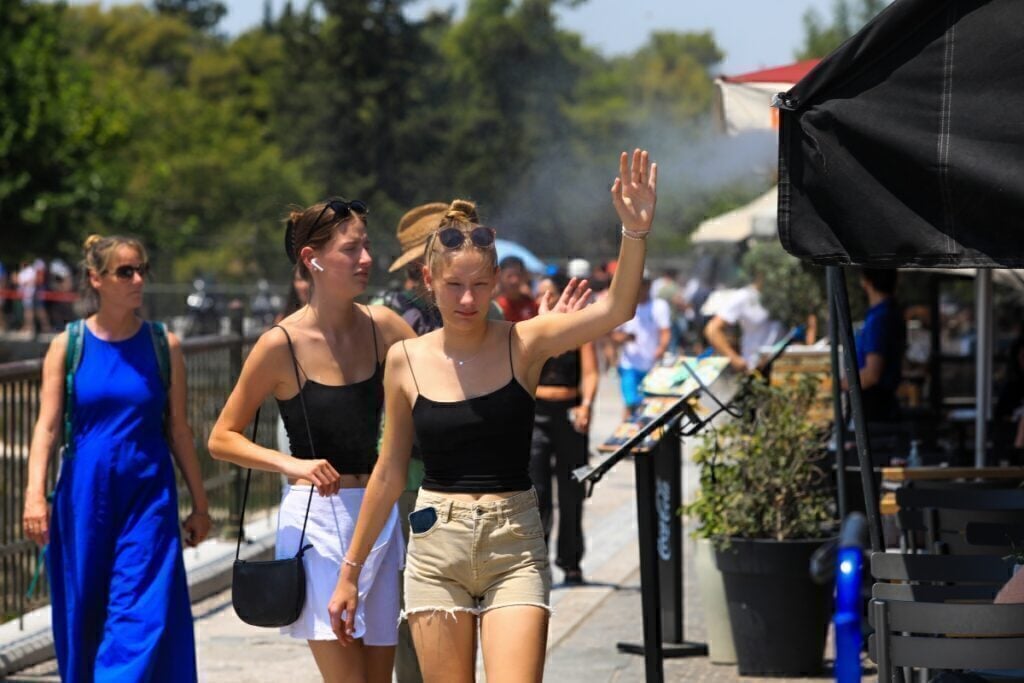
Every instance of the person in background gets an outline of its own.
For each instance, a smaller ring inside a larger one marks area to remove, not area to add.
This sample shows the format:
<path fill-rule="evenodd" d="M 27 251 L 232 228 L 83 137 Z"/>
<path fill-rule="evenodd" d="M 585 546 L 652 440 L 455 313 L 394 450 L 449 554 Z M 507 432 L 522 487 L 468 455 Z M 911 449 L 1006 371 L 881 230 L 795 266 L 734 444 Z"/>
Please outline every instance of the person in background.
<path fill-rule="evenodd" d="M 422 283 L 423 258 L 426 240 L 436 227 L 447 208 L 446 203 L 434 202 L 413 208 L 401 217 L 395 234 L 403 252 L 389 267 L 389 273 L 402 272 L 405 280 L 399 288 L 387 290 L 380 297 L 377 302 L 390 308 L 402 316 L 419 336 L 441 326 L 440 314 L 427 295 Z"/>
<path fill-rule="evenodd" d="M 900 411 L 897 392 L 902 376 L 902 361 L 905 348 L 906 328 L 902 313 L 894 297 L 897 281 L 897 271 L 893 269 L 864 269 L 861 274 L 860 283 L 868 299 L 869 308 L 866 314 L 864 324 L 855 337 L 855 344 L 866 419 L 870 421 L 891 421 L 899 419 Z"/>
<path fill-rule="evenodd" d="M 650 273 L 644 270 L 635 316 L 611 333 L 612 340 L 620 346 L 618 370 L 625 409 L 625 418 L 629 419 L 640 405 L 643 398 L 640 387 L 645 376 L 660 360 L 668 348 L 671 338 L 671 316 L 668 303 L 661 299 L 652 298 Z"/>
<path fill-rule="evenodd" d="M 721 355 L 727 357 L 733 369 L 739 372 L 747 372 L 757 369 L 760 349 L 777 341 L 782 336 L 782 326 L 772 318 L 761 302 L 761 289 L 765 279 L 756 262 L 749 265 L 753 282 L 747 286 L 737 290 L 723 303 L 705 326 L 704 334 L 709 344 Z M 738 326 L 740 331 L 740 350 L 735 349 L 725 331 L 731 326 Z"/>
<path fill-rule="evenodd" d="M 652 282 L 651 291 L 653 297 L 666 301 L 670 307 L 671 321 L 671 338 L 668 351 L 675 353 L 682 343 L 686 329 L 687 320 L 685 316 L 686 302 L 682 294 L 682 288 L 679 282 L 679 271 L 675 267 L 663 268 L 660 276 Z"/>
<path fill-rule="evenodd" d="M 187 411 L 186 371 L 180 343 L 174 335 L 167 333 L 162 357 L 159 331 L 138 316 L 148 264 L 143 244 L 134 238 L 90 236 L 84 243 L 85 296 L 98 300 L 97 312 L 85 319 L 77 346 L 81 354 L 71 390 L 71 439 L 62 462 L 50 519 L 45 492 L 49 460 L 63 428 L 67 331 L 52 340 L 43 365 L 40 411 L 30 449 L 23 521 L 26 537 L 47 548 L 47 574 L 50 582 L 54 642 L 61 679 L 69 683 L 99 681 L 195 681 L 197 676 L 192 618 L 181 545 L 174 463 L 179 467 L 191 495 L 193 508 L 183 525 L 188 546 L 198 545 L 212 526 Z"/>
<path fill-rule="evenodd" d="M 532 296 L 526 293 L 527 289 L 527 275 L 524 262 L 518 256 L 507 256 L 499 262 L 499 294 L 495 299 L 504 316 L 505 320 L 512 322 L 520 322 L 535 317 L 538 312 L 538 305 Z"/>
<path fill-rule="evenodd" d="M 284 304 L 283 310 L 275 317 L 274 323 L 276 324 L 293 313 L 307 305 L 309 301 L 310 283 L 303 275 L 299 267 L 294 267 L 293 272 L 292 279 L 288 294 Z"/>
<path fill-rule="evenodd" d="M 553 524 L 553 478 L 557 485 L 559 526 L 555 562 L 564 572 L 564 582 L 569 585 L 583 584 L 581 562 L 585 548 L 582 523 L 584 487 L 570 476 L 573 470 L 586 464 L 588 457 L 588 436 L 594 400 L 597 392 L 599 376 L 597 354 L 593 342 L 587 342 L 579 348 L 568 351 L 547 361 L 542 368 L 535 395 L 536 410 L 531 447 L 530 473 L 537 495 L 546 542 L 548 542 Z M 560 295 L 571 283 L 565 275 L 557 274 L 551 278 L 553 288 L 547 296 L 549 302 Z"/>
<path fill-rule="evenodd" d="M 21 265 L 16 276 L 16 280 L 22 307 L 22 333 L 34 336 L 36 331 L 35 308 L 34 304 L 37 278 L 35 268 L 31 261 L 25 261 Z"/>

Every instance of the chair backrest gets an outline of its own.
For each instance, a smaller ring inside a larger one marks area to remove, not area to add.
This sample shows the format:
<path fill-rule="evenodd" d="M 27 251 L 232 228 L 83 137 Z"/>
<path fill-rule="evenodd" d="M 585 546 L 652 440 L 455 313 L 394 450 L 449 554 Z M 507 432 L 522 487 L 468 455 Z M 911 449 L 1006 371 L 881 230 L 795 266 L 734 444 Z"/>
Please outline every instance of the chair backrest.
<path fill-rule="evenodd" d="M 991 602 L 999 590 L 1012 575 L 1013 561 L 996 556 L 906 555 L 880 552 L 871 555 L 871 573 L 876 582 L 873 586 L 872 595 L 876 599 L 937 602 L 956 601 Z"/>
<path fill-rule="evenodd" d="M 1015 546 L 1024 546 L 1024 489 L 986 489 L 982 488 L 940 489 L 903 487 L 895 493 L 900 510 L 898 522 L 905 538 L 913 537 L 916 533 L 924 536 L 924 549 L 929 552 L 958 555 L 983 554 L 1005 554 Z M 978 525 L 971 534 L 967 533 L 972 525 Z"/>
<path fill-rule="evenodd" d="M 891 681 L 895 667 L 942 669 L 1011 669 L 1024 667 L 1024 605 L 954 604 L 872 599 L 869 613 L 876 632 L 869 637 L 869 655 L 878 665 L 879 681 Z"/>

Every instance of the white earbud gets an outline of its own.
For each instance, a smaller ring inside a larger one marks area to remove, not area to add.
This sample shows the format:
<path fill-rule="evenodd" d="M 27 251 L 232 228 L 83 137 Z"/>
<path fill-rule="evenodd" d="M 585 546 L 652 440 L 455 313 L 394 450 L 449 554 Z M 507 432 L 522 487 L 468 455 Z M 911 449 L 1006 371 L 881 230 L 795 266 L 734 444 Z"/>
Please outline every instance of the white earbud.
<path fill-rule="evenodd" d="M 325 269 L 318 263 L 317 258 L 311 258 L 310 263 L 311 267 L 317 271 L 324 272 Z"/>

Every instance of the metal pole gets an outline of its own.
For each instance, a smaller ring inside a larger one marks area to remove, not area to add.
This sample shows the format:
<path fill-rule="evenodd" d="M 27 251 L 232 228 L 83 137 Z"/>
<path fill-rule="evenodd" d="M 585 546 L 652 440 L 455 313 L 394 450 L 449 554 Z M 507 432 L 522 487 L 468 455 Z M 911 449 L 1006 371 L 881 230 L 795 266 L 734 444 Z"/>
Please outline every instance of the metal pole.
<path fill-rule="evenodd" d="M 655 473 L 652 454 L 634 454 L 637 485 L 637 502 L 641 583 L 641 592 L 646 683 L 663 683 L 664 679 L 660 589 L 658 573 L 658 558 L 655 540 L 656 511 L 654 501 Z"/>
<path fill-rule="evenodd" d="M 826 279 L 829 307 L 828 332 L 830 343 L 830 358 L 833 410 L 834 414 L 833 435 L 833 444 L 835 455 L 837 498 L 840 520 L 845 520 L 848 511 L 846 482 L 845 459 L 846 425 L 843 409 L 839 352 L 839 324 L 836 309 L 836 298 L 833 293 L 834 285 L 831 277 Z"/>
<path fill-rule="evenodd" d="M 992 273 L 990 269 L 977 269 L 975 279 L 976 301 L 976 324 L 977 334 L 975 347 L 976 361 L 976 414 L 975 437 L 975 466 L 983 467 L 986 463 L 988 421 L 991 417 L 992 403 L 992 353 L 993 349 L 992 290 Z"/>
<path fill-rule="evenodd" d="M 832 294 L 836 297 L 835 306 L 843 348 L 843 357 L 849 391 L 855 436 L 870 537 L 873 551 L 880 552 L 884 550 L 883 538 L 877 491 L 864 414 L 863 400 L 856 358 L 848 296 L 844 272 L 837 266 L 828 266 L 826 275 L 832 283 Z"/>

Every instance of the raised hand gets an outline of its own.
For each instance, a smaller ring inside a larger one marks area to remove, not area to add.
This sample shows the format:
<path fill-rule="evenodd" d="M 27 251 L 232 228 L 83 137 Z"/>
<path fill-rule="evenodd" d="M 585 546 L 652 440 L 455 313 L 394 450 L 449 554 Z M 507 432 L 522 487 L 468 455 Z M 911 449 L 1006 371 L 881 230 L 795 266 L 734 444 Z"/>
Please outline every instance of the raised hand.
<path fill-rule="evenodd" d="M 615 180 L 611 189 L 612 201 L 621 222 L 626 229 L 638 232 L 650 231 L 654 216 L 656 202 L 657 164 L 650 162 L 647 150 L 634 149 L 631 160 L 625 151 L 620 156 L 619 175 Z"/>
<path fill-rule="evenodd" d="M 538 314 L 575 312 L 584 308 L 591 302 L 592 291 L 588 286 L 588 279 L 579 280 L 573 276 L 563 290 L 557 301 L 553 302 L 554 296 L 549 290 L 540 300 Z"/>

